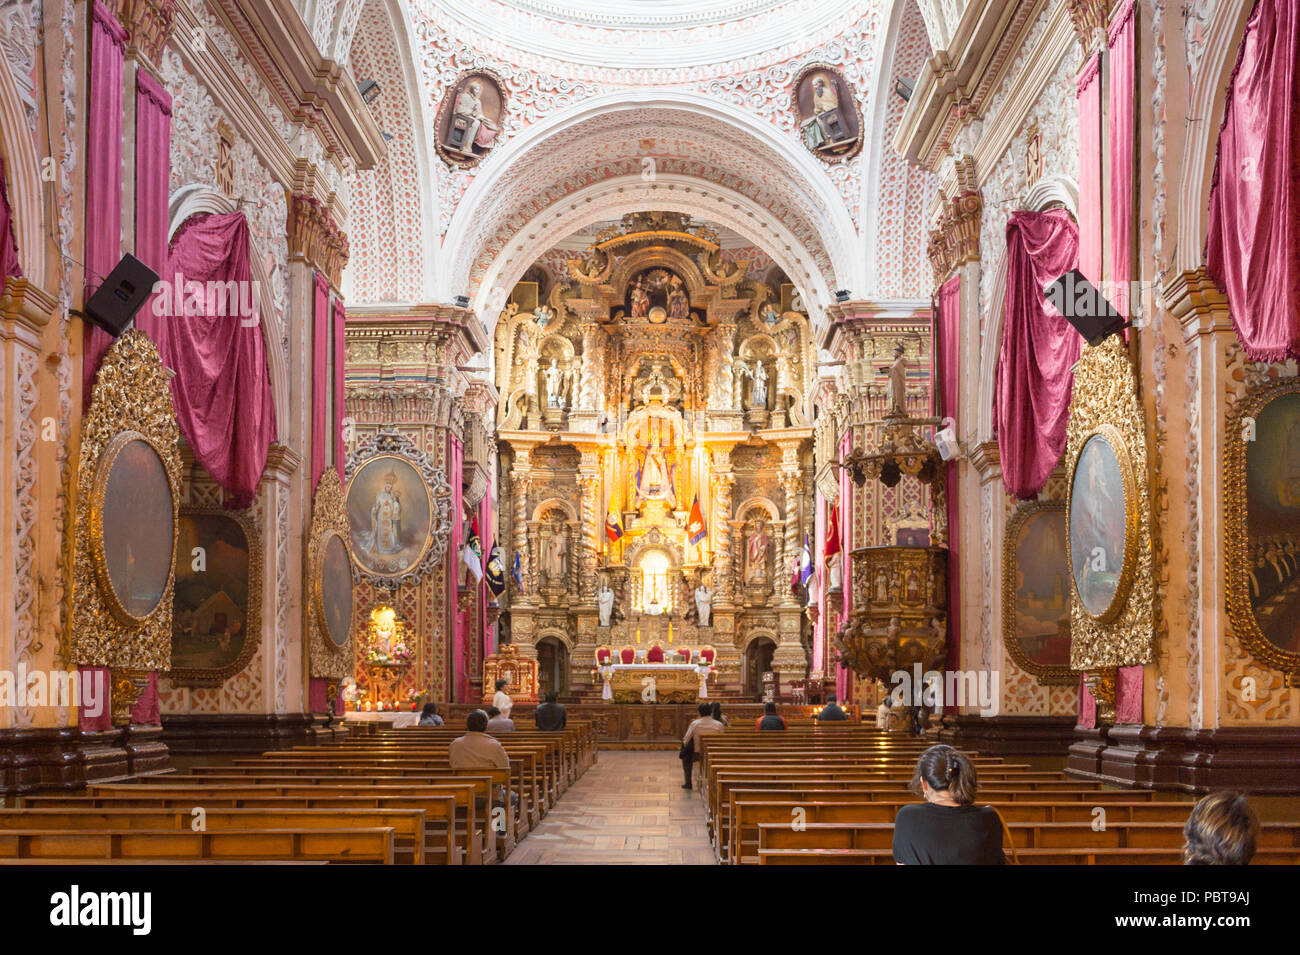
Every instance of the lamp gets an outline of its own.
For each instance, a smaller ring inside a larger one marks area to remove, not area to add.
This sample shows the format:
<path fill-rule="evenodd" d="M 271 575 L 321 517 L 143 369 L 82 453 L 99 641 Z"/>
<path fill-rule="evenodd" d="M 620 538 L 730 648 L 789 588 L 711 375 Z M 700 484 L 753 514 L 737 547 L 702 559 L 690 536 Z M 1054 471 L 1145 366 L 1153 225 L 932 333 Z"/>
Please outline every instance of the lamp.
<path fill-rule="evenodd" d="M 367 106 L 373 104 L 378 98 L 382 91 L 379 83 L 372 79 L 367 79 L 358 84 L 358 90 Z"/>
<path fill-rule="evenodd" d="M 841 303 L 848 302 L 851 297 L 851 293 L 848 289 L 835 290 L 836 303 Z"/>
<path fill-rule="evenodd" d="M 455 307 L 463 309 L 469 307 L 470 301 L 469 297 L 465 295 L 457 295 L 453 300 Z"/>
<path fill-rule="evenodd" d="M 909 101 L 914 90 L 914 81 L 902 77 L 896 79 L 894 86 L 894 92 L 905 102 Z"/>

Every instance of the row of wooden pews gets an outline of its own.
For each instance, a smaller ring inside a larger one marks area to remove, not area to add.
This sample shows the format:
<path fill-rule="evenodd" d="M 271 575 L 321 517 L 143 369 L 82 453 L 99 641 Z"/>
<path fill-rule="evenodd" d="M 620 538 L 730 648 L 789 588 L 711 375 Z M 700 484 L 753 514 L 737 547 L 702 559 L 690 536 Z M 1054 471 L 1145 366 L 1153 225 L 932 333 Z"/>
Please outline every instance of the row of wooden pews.
<path fill-rule="evenodd" d="M 723 734 L 701 738 L 701 790 L 710 834 L 719 863 L 744 865 L 892 864 L 893 819 L 900 807 L 920 800 L 907 789 L 917 760 L 930 743 L 850 723 L 792 727 L 783 733 L 734 728 Z M 995 805 L 1006 821 L 1022 864 L 1180 864 L 1183 827 L 1194 801 L 1143 791 L 1115 790 L 999 758 L 969 753 L 979 776 L 978 805 Z M 1300 864 L 1300 822 L 1264 822 L 1255 861 L 1262 864 Z"/>
<path fill-rule="evenodd" d="M 487 864 L 503 860 L 573 782 L 595 762 L 597 738 L 594 724 L 574 721 L 564 731 L 549 733 L 525 730 L 499 737 L 509 756 L 510 770 L 452 771 L 447 759 L 448 744 L 464 732 L 448 728 L 354 729 L 351 737 L 323 746 L 302 746 L 234 760 L 230 765 L 196 767 L 187 772 L 146 777 L 129 782 L 94 784 L 81 794 L 27 796 L 19 809 L 0 810 L 0 864 L 234 862 L 257 863 Z"/>

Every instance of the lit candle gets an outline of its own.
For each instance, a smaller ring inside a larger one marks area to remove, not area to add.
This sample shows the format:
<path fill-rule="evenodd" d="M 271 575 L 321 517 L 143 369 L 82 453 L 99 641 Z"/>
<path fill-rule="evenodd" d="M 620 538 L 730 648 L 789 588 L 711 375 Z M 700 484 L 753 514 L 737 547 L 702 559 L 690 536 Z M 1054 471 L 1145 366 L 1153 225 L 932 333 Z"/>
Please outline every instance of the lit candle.
<path fill-rule="evenodd" d="M 641 643 L 641 631 L 638 626 L 636 633 L 636 643 L 639 644 Z"/>
<path fill-rule="evenodd" d="M 673 636 L 672 623 L 670 619 L 668 626 L 668 641 L 671 645 L 673 642 Z"/>

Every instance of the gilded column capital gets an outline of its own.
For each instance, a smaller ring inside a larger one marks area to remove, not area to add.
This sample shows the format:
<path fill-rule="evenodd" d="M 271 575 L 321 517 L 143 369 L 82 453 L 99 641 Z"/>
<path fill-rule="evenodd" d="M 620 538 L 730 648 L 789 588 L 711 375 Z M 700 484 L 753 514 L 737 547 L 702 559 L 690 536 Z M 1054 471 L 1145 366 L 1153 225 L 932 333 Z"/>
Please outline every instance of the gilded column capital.
<path fill-rule="evenodd" d="M 982 197 L 978 190 L 963 190 L 944 204 L 942 213 L 935 229 L 930 230 L 927 252 L 931 262 L 936 287 L 942 284 L 955 269 L 967 263 L 979 260 L 979 238 L 982 219 Z"/>
<path fill-rule="evenodd" d="M 135 55 L 141 56 L 154 66 L 161 66 L 161 58 L 171 33 L 177 10 L 176 0 L 119 0 L 115 11 L 118 21 L 128 32 L 130 49 Z"/>
<path fill-rule="evenodd" d="M 302 259 L 323 273 L 335 289 L 339 287 L 343 269 L 349 259 L 349 244 L 346 236 L 323 204 L 312 196 L 295 192 L 290 200 L 288 229 L 291 256 Z"/>

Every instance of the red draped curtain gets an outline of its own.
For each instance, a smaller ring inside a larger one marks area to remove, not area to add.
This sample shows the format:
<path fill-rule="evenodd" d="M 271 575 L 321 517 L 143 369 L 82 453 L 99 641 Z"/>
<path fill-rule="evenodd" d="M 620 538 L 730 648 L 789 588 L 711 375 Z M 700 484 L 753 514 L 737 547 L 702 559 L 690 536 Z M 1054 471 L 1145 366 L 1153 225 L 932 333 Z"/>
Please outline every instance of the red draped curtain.
<path fill-rule="evenodd" d="M 251 236 L 244 214 L 199 214 L 186 221 L 172 239 L 164 277 L 173 284 L 171 295 L 159 298 L 156 308 L 141 311 L 136 321 L 158 345 L 164 363 L 176 372 L 171 387 L 178 422 L 199 463 L 226 492 L 228 507 L 250 507 L 265 466 L 269 445 L 276 440 L 276 417 L 263 335 L 250 265 Z"/>
<path fill-rule="evenodd" d="M 959 412 L 959 399 L 961 375 L 960 356 L 960 276 L 953 276 L 940 288 L 936 316 L 939 412 L 943 417 L 953 419 L 955 428 Z M 946 507 L 949 561 L 947 578 L 949 611 L 947 665 L 952 670 L 960 668 L 960 654 L 961 616 L 959 558 L 960 535 L 958 497 L 957 463 L 953 461 L 947 464 Z"/>
<path fill-rule="evenodd" d="M 346 313 L 342 299 L 336 299 L 333 308 L 333 345 L 334 351 L 332 399 L 334 408 L 333 421 L 334 460 L 341 481 L 343 477 L 345 449 L 344 442 L 343 419 L 346 415 L 345 402 L 345 337 Z"/>
<path fill-rule="evenodd" d="M 1254 361 L 1277 361 L 1300 357 L 1300 174 L 1296 119 L 1300 101 L 1300 87 L 1297 83 L 1297 45 L 1300 34 L 1300 7 L 1291 0 L 1258 0 L 1249 19 L 1229 88 L 1210 193 L 1209 224 L 1205 253 L 1206 269 L 1228 298 L 1233 324 L 1246 354 Z"/>
<path fill-rule="evenodd" d="M 1044 212 L 1014 211 L 1006 229 L 1006 256 L 1007 268 L 1002 336 L 995 383 L 994 410 L 1004 485 L 1015 498 L 1028 499 L 1037 496 L 1064 453 L 1073 380 L 1071 368 L 1081 353 L 1082 338 L 1047 300 L 1043 289 L 1064 273 L 1079 265 L 1079 231 L 1073 219 L 1064 209 Z"/>
<path fill-rule="evenodd" d="M 22 272 L 14 230 L 12 208 L 10 204 L 4 163 L 0 161 L 0 280 L 9 276 L 22 277 Z"/>
<path fill-rule="evenodd" d="M 1123 316 L 1130 314 L 1129 283 L 1132 277 L 1134 209 L 1133 197 L 1135 156 L 1134 145 L 1136 58 L 1136 33 L 1135 0 L 1127 0 L 1116 13 L 1107 32 L 1110 49 L 1109 109 L 1110 213 L 1108 225 L 1110 278 L 1112 285 L 1111 303 Z"/>
<path fill-rule="evenodd" d="M 329 330 L 330 304 L 328 282 L 323 274 L 317 270 L 314 275 L 313 331 L 313 391 L 311 467 L 313 494 L 325 467 L 327 401 L 330 394 L 329 381 L 329 350 L 333 345 Z"/>
<path fill-rule="evenodd" d="M 1078 267 L 1091 282 L 1100 283 L 1102 278 L 1102 210 L 1101 125 L 1101 56 L 1097 53 L 1085 63 L 1077 82 L 1079 161 L 1078 229 L 1079 260 Z"/>

